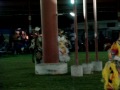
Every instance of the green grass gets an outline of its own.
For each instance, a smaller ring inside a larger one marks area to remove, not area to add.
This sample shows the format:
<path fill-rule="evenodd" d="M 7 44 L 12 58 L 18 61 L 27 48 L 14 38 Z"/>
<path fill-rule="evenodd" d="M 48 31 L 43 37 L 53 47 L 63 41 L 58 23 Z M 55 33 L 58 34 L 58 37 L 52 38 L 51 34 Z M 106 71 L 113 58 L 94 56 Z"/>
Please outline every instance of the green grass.
<path fill-rule="evenodd" d="M 94 72 L 94 73 L 89 75 L 85 75 L 82 77 L 72 77 L 70 73 L 70 66 L 74 64 L 75 64 L 74 53 L 71 53 L 71 60 L 69 63 L 68 61 L 69 71 L 67 74 L 63 75 L 35 75 L 34 67 L 34 63 L 32 63 L 31 56 L 32 55 L 16 55 L 12 56 L 8 55 L 4 55 L 1 57 L 0 58 L 0 90 L 103 90 L 103 84 L 101 81 L 101 72 Z M 103 65 L 107 60 L 107 52 L 99 52 L 99 59 L 103 61 Z M 85 52 L 80 52 L 79 55 L 79 62 L 80 64 L 85 63 Z M 90 62 L 94 60 L 95 60 L 95 53 L 93 52 L 89 52 Z"/>

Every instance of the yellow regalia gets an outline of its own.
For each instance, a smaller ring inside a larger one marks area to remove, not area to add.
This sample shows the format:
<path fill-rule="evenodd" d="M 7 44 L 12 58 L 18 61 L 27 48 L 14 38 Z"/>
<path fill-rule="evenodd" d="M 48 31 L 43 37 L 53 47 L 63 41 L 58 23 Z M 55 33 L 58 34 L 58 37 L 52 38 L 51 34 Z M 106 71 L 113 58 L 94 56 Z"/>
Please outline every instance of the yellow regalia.
<path fill-rule="evenodd" d="M 102 71 L 102 75 L 104 83 L 104 90 L 120 90 L 120 48 L 119 41 L 115 41 L 117 42 L 114 42 L 109 50 L 108 55 L 110 56 L 108 56 L 110 61 L 107 62 L 104 67 Z"/>

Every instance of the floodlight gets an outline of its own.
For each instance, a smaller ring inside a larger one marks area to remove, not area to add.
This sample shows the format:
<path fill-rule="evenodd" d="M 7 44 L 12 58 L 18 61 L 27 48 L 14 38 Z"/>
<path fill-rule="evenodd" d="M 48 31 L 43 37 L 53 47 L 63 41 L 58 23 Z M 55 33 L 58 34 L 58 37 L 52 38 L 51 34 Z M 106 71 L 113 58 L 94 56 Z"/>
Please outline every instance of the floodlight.
<path fill-rule="evenodd" d="M 73 0 L 71 0 L 71 4 L 74 4 L 76 2 Z"/>
<path fill-rule="evenodd" d="M 74 12 L 70 12 L 70 15 L 74 17 L 75 15 L 75 13 Z"/>

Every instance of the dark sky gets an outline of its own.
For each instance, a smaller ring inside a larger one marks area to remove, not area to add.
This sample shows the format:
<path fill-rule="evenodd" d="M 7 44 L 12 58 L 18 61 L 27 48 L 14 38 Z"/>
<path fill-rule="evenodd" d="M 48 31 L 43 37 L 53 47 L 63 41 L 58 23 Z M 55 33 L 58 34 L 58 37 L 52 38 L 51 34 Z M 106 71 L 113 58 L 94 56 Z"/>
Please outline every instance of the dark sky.
<path fill-rule="evenodd" d="M 0 1 L 0 28 L 12 28 L 21 27 L 25 27 L 27 28 L 29 23 L 28 18 L 29 12 L 31 13 L 32 17 L 32 21 L 31 23 L 33 27 L 42 25 L 41 24 L 40 15 L 40 7 L 39 3 L 40 0 L 22 0 L 4 0 Z M 117 13 L 119 5 L 117 4 L 116 0 L 105 0 L 105 3 L 101 3 L 101 0 L 97 0 L 100 2 L 98 3 L 97 4 L 97 14 L 98 20 L 116 20 L 117 18 Z M 65 27 L 69 27 L 72 22 L 73 24 L 73 16 L 72 18 L 69 14 L 69 12 L 72 11 L 72 10 L 67 3 L 68 0 L 61 0 L 62 3 L 58 3 L 58 13 L 65 13 L 64 15 L 60 16 L 58 16 L 58 26 L 63 28 Z M 87 8 L 88 14 L 88 20 L 93 20 L 93 6 L 90 2 L 88 5 L 88 10 Z M 82 4 L 78 4 L 78 22 L 82 22 L 84 21 L 83 16 L 82 10 L 84 9 L 80 8 L 81 6 L 82 8 Z M 60 2 L 60 0 L 57 1 Z M 91 0 L 87 0 L 89 1 Z M 63 1 L 65 2 L 62 2 Z"/>

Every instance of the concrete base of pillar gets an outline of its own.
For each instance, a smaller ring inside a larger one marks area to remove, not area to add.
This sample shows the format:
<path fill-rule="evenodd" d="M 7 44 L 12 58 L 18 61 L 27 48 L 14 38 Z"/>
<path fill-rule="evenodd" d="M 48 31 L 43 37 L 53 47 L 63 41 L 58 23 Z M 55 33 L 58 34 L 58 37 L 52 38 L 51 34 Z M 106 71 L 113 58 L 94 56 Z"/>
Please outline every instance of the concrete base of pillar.
<path fill-rule="evenodd" d="M 94 61 L 93 63 L 94 67 L 94 71 L 102 71 L 102 61 Z"/>
<path fill-rule="evenodd" d="M 72 65 L 71 68 L 71 76 L 79 77 L 83 76 L 83 69 L 82 65 Z"/>
<path fill-rule="evenodd" d="M 93 72 L 93 64 L 91 63 L 84 63 L 83 65 L 82 63 L 83 69 L 83 74 L 92 74 Z"/>
<path fill-rule="evenodd" d="M 42 63 L 40 64 L 35 64 L 35 74 L 39 75 L 52 74 L 66 74 L 68 72 L 68 68 L 67 63 Z"/>

